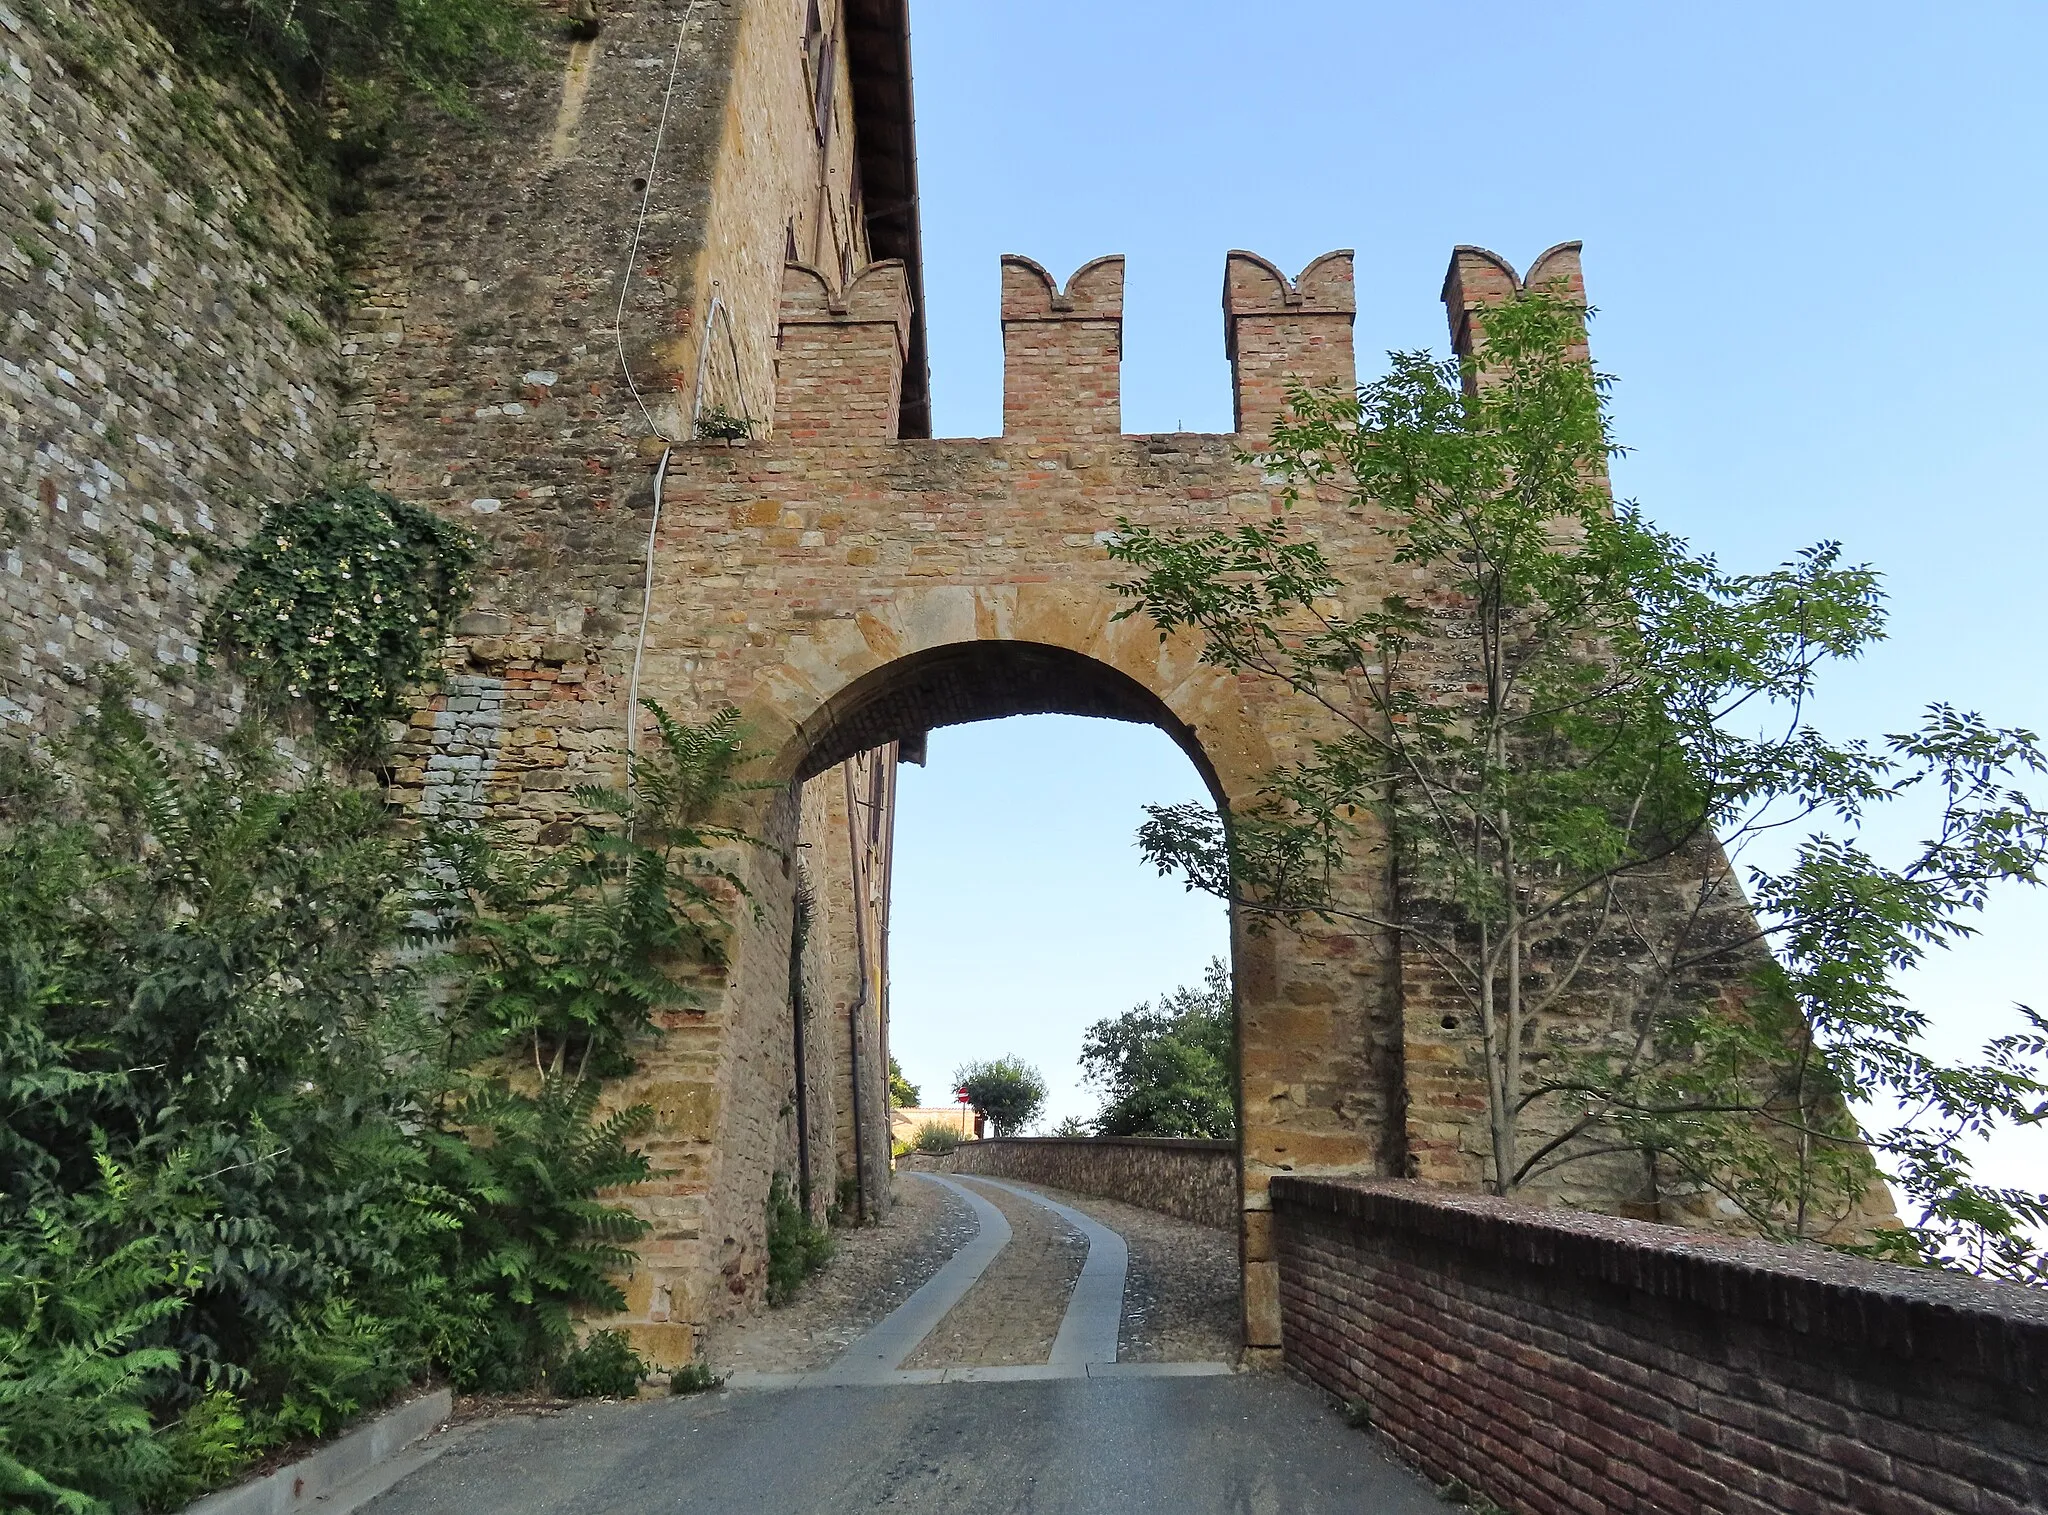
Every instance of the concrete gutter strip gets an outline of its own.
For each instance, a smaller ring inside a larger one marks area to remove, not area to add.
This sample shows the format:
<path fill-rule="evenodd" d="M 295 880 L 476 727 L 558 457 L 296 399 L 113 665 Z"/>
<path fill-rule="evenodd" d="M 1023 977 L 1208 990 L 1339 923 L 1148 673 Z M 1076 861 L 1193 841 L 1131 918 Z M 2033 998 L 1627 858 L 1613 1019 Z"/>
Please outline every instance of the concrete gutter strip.
<path fill-rule="evenodd" d="M 1051 1365 L 1111 1363 L 1117 1360 L 1124 1293 L 1128 1268 L 1128 1246 L 1121 1234 L 1078 1211 L 1027 1188 L 997 1179 L 975 1174 L 974 1181 L 998 1188 L 1050 1211 L 1086 1238 L 1090 1247 L 1082 1270 L 1076 1281 L 1048 1360 Z"/>
<path fill-rule="evenodd" d="M 1011 1238 L 1011 1228 L 999 1209 L 984 1197 L 947 1178 L 921 1172 L 913 1176 L 951 1190 L 970 1206 L 978 1223 L 978 1233 L 893 1312 L 848 1346 L 819 1378 L 834 1383 L 893 1382 L 900 1365 L 968 1291 Z"/>
<path fill-rule="evenodd" d="M 255 1480 L 210 1495 L 187 1508 L 184 1515 L 287 1515 L 291 1512 L 318 1511 L 322 1515 L 343 1515 L 367 1502 L 409 1472 L 438 1456 L 441 1448 L 406 1451 L 446 1421 L 452 1409 L 452 1391 L 443 1388 L 398 1406 L 309 1456 Z"/>

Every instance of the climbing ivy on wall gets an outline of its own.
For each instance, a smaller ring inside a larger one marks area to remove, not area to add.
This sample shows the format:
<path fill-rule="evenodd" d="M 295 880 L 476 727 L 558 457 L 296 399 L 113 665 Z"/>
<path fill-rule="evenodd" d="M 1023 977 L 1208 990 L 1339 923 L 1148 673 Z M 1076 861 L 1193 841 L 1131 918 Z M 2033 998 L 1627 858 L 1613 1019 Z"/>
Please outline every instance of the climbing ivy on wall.
<path fill-rule="evenodd" d="M 420 507 L 359 484 L 333 487 L 267 509 L 254 535 L 233 554 L 238 571 L 208 622 L 207 648 L 227 654 L 258 692 L 309 706 L 319 738 L 348 759 L 368 762 L 384 749 L 383 725 L 404 713 L 404 689 L 426 677 L 436 648 L 466 599 L 478 547 L 469 533 Z"/>

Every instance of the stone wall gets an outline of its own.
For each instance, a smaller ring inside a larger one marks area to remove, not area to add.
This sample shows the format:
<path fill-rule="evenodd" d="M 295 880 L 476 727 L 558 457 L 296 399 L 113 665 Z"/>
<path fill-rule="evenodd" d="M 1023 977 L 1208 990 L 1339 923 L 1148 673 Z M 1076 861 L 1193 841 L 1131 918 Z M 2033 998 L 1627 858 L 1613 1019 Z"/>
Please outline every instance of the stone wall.
<path fill-rule="evenodd" d="M 1286 1363 L 1344 1399 L 1362 1401 L 1375 1428 L 1435 1480 L 1458 1479 L 1520 1515 L 1775 1515 L 1779 1512 L 2012 1515 L 2048 1507 L 2048 1296 L 1955 1275 L 1468 1195 L 1397 1181 L 1347 1183 L 1281 1177 L 1272 1184 Z"/>
<path fill-rule="evenodd" d="M 88 672 L 97 664 L 126 664 L 140 711 L 205 736 L 241 706 L 237 684 L 200 676 L 200 641 L 206 606 L 226 576 L 220 553 L 239 542 L 265 501 L 296 496 L 323 469 L 338 407 L 336 350 L 322 310 L 323 232 L 289 166 L 294 158 L 278 124 L 251 100 L 184 65 L 152 27 L 118 0 L 0 5 L 0 449 L 0 629 L 0 728 L 55 734 L 89 703 Z"/>
<path fill-rule="evenodd" d="M 1015 1179 L 1112 1199 L 1221 1229 L 1235 1230 L 1239 1222 L 1241 1196 L 1237 1148 L 1234 1142 L 1137 1138 L 999 1138 L 964 1143 L 940 1165 L 947 1171 Z"/>

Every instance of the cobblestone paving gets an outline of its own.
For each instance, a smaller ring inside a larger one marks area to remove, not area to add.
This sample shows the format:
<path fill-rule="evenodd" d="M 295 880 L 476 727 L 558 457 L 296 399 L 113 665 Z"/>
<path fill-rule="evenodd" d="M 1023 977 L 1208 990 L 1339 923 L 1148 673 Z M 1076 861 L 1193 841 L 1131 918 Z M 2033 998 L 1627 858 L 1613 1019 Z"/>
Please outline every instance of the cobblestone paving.
<path fill-rule="evenodd" d="M 887 1220 L 876 1226 L 836 1231 L 837 1249 L 831 1263 L 804 1284 L 790 1305 L 713 1327 L 707 1357 L 720 1372 L 802 1372 L 826 1366 L 851 1341 L 891 1311 L 934 1274 L 975 1231 L 974 1219 L 964 1204 L 936 1184 L 898 1178 L 894 1184 L 894 1202 Z"/>
<path fill-rule="evenodd" d="M 1241 1305 L 1238 1240 L 1234 1234 L 1119 1202 L 1033 1184 L 1038 1191 L 1099 1221 L 1124 1236 L 1130 1253 L 1117 1358 L 1122 1362 L 1236 1361 L 1241 1349 Z"/>
<path fill-rule="evenodd" d="M 1089 1249 L 1084 1238 L 1041 1206 L 963 1175 L 954 1175 L 961 1182 L 973 1187 L 1004 1213 L 1012 1228 L 1012 1239 L 969 1292 L 903 1365 L 906 1369 L 1046 1363 L 1073 1288 Z"/>

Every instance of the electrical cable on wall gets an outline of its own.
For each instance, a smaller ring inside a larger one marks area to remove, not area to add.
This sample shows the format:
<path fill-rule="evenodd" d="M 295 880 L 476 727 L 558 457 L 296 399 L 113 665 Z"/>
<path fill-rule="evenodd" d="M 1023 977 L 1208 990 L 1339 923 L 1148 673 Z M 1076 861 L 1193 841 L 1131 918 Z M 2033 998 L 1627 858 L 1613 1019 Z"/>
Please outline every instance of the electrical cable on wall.
<path fill-rule="evenodd" d="M 655 182 L 678 75 L 683 47 L 700 0 L 689 0 L 678 30 L 639 209 L 622 278 L 614 323 L 615 347 L 626 384 L 640 410 L 650 432 L 664 440 L 664 448 L 655 473 L 653 505 L 645 561 L 642 610 L 631 671 L 626 722 L 627 787 L 629 798 L 633 792 L 637 756 L 638 694 L 652 600 L 654 561 L 668 462 L 677 439 L 668 437 L 652 414 L 633 377 L 624 342 L 623 323 Z"/>

